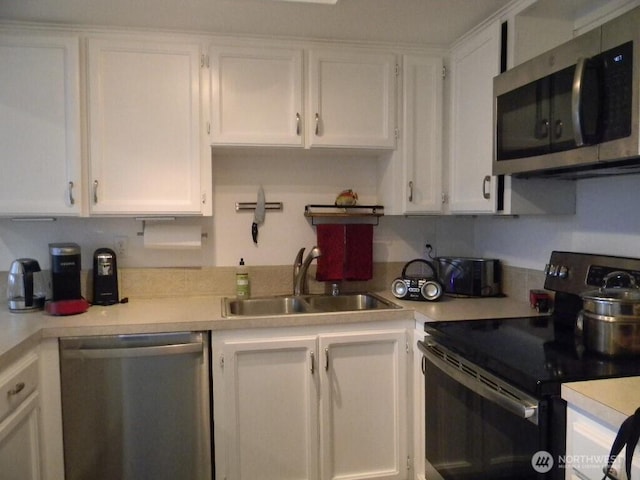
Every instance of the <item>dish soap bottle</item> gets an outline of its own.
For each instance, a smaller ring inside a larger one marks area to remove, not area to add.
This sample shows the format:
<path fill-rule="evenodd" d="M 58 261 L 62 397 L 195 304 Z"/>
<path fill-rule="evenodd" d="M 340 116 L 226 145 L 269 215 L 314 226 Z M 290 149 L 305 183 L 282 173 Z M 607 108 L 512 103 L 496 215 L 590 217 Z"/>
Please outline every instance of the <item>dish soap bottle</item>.
<path fill-rule="evenodd" d="M 243 258 L 241 258 L 238 267 L 236 271 L 236 294 L 237 298 L 241 299 L 245 299 L 250 297 L 250 287 L 249 274 L 244 262 Z"/>

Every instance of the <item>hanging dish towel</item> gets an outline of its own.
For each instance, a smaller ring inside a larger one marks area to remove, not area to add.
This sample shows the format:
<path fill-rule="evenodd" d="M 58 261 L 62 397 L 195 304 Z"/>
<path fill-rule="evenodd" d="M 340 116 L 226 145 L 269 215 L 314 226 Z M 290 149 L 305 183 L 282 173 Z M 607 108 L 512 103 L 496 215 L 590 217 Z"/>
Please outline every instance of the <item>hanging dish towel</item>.
<path fill-rule="evenodd" d="M 345 234 L 346 238 L 345 245 L 345 254 L 344 279 L 354 281 L 362 281 L 371 279 L 373 275 L 373 251 L 372 247 L 373 231 L 373 225 L 369 224 L 350 224 L 345 226 Z"/>
<path fill-rule="evenodd" d="M 367 224 L 319 224 L 317 228 L 317 242 L 322 254 L 318 259 L 316 278 L 318 281 L 365 280 L 371 279 L 373 270 L 372 251 L 373 225 Z"/>

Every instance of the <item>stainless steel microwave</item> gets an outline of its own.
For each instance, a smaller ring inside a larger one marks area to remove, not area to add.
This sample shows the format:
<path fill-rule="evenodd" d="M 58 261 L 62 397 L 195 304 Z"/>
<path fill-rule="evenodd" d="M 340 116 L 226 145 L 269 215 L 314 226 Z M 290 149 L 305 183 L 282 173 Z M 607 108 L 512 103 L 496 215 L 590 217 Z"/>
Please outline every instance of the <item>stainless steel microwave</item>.
<path fill-rule="evenodd" d="M 494 150 L 493 173 L 521 176 L 556 176 L 574 178 L 640 172 L 640 124 L 638 119 L 640 86 L 640 11 L 639 7 L 550 51 L 501 74 L 494 78 Z"/>

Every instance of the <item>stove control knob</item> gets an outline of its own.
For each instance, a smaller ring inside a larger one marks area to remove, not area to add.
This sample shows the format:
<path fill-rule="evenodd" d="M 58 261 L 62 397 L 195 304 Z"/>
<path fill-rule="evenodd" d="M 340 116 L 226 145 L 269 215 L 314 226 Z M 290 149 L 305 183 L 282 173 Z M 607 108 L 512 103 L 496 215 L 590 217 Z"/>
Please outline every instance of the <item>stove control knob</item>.
<path fill-rule="evenodd" d="M 551 266 L 550 264 L 546 264 L 545 267 L 544 272 L 546 276 L 547 274 L 547 277 L 550 273 Z"/>
<path fill-rule="evenodd" d="M 558 276 L 563 279 L 567 278 L 569 270 L 568 267 L 564 266 L 560 266 L 558 272 Z"/>

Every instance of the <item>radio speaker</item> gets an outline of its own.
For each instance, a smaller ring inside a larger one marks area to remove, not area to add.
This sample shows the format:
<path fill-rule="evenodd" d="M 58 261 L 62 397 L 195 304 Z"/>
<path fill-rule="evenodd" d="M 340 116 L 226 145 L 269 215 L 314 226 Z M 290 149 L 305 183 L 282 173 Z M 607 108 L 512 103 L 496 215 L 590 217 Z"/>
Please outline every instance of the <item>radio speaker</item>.
<path fill-rule="evenodd" d="M 391 285 L 392 294 L 397 298 L 406 300 L 429 301 L 435 301 L 440 299 L 443 293 L 443 288 L 436 278 L 435 270 L 433 266 L 429 261 L 422 259 L 416 259 L 409 262 L 404 266 L 401 277 L 394 279 Z M 409 272 L 410 268 L 419 267 L 420 272 L 413 274 Z"/>

